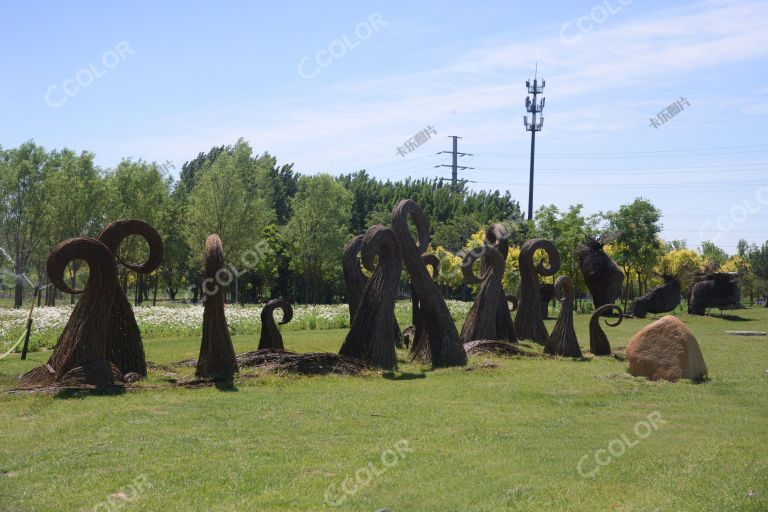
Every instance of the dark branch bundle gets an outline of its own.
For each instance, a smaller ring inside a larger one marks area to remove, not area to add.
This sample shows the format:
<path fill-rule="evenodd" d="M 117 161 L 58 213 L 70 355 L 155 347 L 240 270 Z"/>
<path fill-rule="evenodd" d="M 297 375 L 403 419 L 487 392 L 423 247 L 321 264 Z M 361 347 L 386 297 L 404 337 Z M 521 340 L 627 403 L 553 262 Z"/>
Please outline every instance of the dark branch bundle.
<path fill-rule="evenodd" d="M 284 346 L 282 336 L 278 328 L 273 315 L 275 309 L 280 308 L 282 311 L 282 318 L 279 324 L 283 325 L 287 323 L 292 319 L 293 313 L 292 305 L 281 298 L 277 298 L 269 301 L 264 305 L 261 311 L 261 330 L 258 350 L 267 349 L 284 350 Z"/>
<path fill-rule="evenodd" d="M 400 246 L 393 230 L 381 225 L 375 225 L 367 230 L 361 245 L 361 260 L 366 269 L 374 273 L 367 283 L 349 332 L 340 350 L 339 354 L 363 360 L 383 369 L 394 369 L 397 365 L 397 360 L 395 346 L 396 342 L 392 330 L 394 319 L 394 305 L 402 266 Z M 378 255 L 378 264 L 374 261 Z"/>
<path fill-rule="evenodd" d="M 649 313 L 663 313 L 673 311 L 680 304 L 681 298 L 681 284 L 677 276 L 664 275 L 663 278 L 665 282 L 649 291 L 649 292 L 638 298 L 631 304 L 629 309 L 632 315 L 643 319 Z"/>
<path fill-rule="evenodd" d="M 425 324 L 425 320 L 422 314 L 420 302 L 415 287 L 411 284 L 410 289 L 411 293 L 412 311 L 413 339 L 410 350 L 411 354 L 411 359 L 415 361 L 424 361 L 428 362 L 430 359 L 430 348 Z M 440 262 L 435 254 L 423 254 L 421 257 L 425 266 L 431 268 L 430 278 L 435 281 L 440 271 Z"/>
<path fill-rule="evenodd" d="M 504 266 L 500 278 L 502 281 L 501 291 L 497 303 L 496 326 L 496 335 L 497 339 L 504 340 L 515 343 L 517 338 L 508 301 L 503 289 L 503 273 L 506 268 L 506 262 L 509 250 L 509 233 L 503 225 L 499 224 L 494 224 L 485 230 L 485 244 L 496 248 L 501 255 L 504 262 Z M 481 272 L 483 271 L 483 267 L 488 265 L 484 258 L 481 262 Z M 515 297 L 512 310 L 515 310 L 517 306 L 517 301 Z"/>
<path fill-rule="evenodd" d="M 420 304 L 420 313 L 423 317 L 425 333 L 428 338 L 430 359 L 433 367 L 461 366 L 466 365 L 467 358 L 459 339 L 459 335 L 451 315 L 438 287 L 431 278 L 421 257 L 426 250 L 429 243 L 429 232 L 427 219 L 422 210 L 413 200 L 407 199 L 397 203 L 392 212 L 391 224 L 399 242 L 406 267 Z M 408 227 L 409 217 L 414 221 L 419 238 L 418 243 L 413 239 Z"/>
<path fill-rule="evenodd" d="M 617 326 L 621 323 L 623 316 L 623 312 L 620 306 L 613 304 L 606 304 L 597 308 L 593 313 L 590 319 L 589 325 L 590 343 L 590 351 L 593 355 L 602 356 L 611 355 L 611 348 L 607 337 L 600 324 L 600 318 L 604 315 L 613 313 L 617 315 L 617 319 L 615 323 L 611 323 L 607 320 L 605 320 L 606 325 L 613 327 Z"/>
<path fill-rule="evenodd" d="M 579 248 L 578 255 L 580 268 L 593 300 L 594 306 L 598 308 L 603 305 L 613 303 L 621 294 L 624 275 L 619 267 L 603 249 L 607 239 L 602 237 L 598 238 L 586 236 L 584 245 Z"/>
<path fill-rule="evenodd" d="M 564 275 L 556 279 L 555 288 L 555 294 L 557 299 L 560 303 L 560 312 L 554 328 L 543 350 L 547 354 L 568 357 L 581 358 L 582 355 L 575 332 L 573 324 L 573 310 L 575 294 L 575 289 L 573 281 L 570 276 Z"/>
<path fill-rule="evenodd" d="M 205 280 L 202 288 L 206 295 L 204 305 L 202 338 L 195 376 L 200 378 L 229 381 L 238 370 L 235 354 L 226 320 L 224 308 L 224 292 L 221 286 L 216 283 L 216 273 L 224 267 L 224 259 L 222 243 L 218 235 L 212 234 L 207 239 L 205 245 Z"/>
<path fill-rule="evenodd" d="M 497 332 L 497 318 L 499 310 L 498 306 L 502 298 L 506 308 L 506 299 L 503 294 L 502 277 L 504 272 L 505 262 L 500 251 L 489 244 L 470 250 L 463 259 L 461 268 L 466 282 L 470 284 L 480 284 L 480 288 L 464 322 L 460 336 L 462 343 L 483 339 L 488 340 L 498 340 L 502 339 Z M 479 259 L 482 261 L 480 276 L 475 275 L 473 271 L 473 263 Z"/>
<path fill-rule="evenodd" d="M 353 322 L 365 289 L 368 279 L 362 271 L 358 257 L 361 250 L 364 235 L 361 234 L 354 237 L 346 243 L 343 251 L 342 262 L 342 267 L 347 294 L 350 320 L 350 328 Z M 403 337 L 396 318 L 393 318 L 393 324 L 392 328 L 395 339 L 398 346 L 402 345 Z"/>
<path fill-rule="evenodd" d="M 530 339 L 539 344 L 544 345 L 549 338 L 542 316 L 538 276 L 552 276 L 557 272 L 560 266 L 560 259 L 558 251 L 552 242 L 544 239 L 533 239 L 525 242 L 521 248 L 519 258 L 519 264 L 521 279 L 519 304 L 514 324 L 517 336 L 524 339 Z M 542 258 L 534 265 L 534 253 L 540 249 L 546 251 L 549 259 L 548 267 Z"/>

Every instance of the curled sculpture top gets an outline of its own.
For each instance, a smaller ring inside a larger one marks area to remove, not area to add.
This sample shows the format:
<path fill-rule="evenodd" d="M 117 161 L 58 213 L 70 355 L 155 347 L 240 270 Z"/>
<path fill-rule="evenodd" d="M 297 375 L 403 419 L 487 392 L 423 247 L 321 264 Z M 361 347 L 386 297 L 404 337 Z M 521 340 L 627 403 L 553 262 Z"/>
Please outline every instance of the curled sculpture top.
<path fill-rule="evenodd" d="M 492 225 L 485 230 L 485 244 L 494 246 L 501 254 L 505 261 L 509 250 L 509 233 L 503 225 L 498 223 Z"/>
<path fill-rule="evenodd" d="M 521 274 L 526 273 L 534 272 L 541 276 L 552 276 L 560 269 L 560 258 L 559 253 L 554 245 L 551 241 L 544 239 L 533 239 L 525 242 L 521 248 L 519 257 L 520 269 Z M 534 266 L 534 253 L 540 249 L 546 251 L 549 261 L 548 267 L 546 262 L 542 257 Z"/>
<path fill-rule="evenodd" d="M 374 225 L 366 231 L 362 241 L 361 250 L 361 262 L 366 269 L 371 272 L 375 271 L 377 267 L 376 262 L 376 256 L 379 256 L 379 265 L 396 265 L 399 269 L 401 257 L 400 246 L 393 230 L 382 225 Z"/>
<path fill-rule="evenodd" d="M 489 245 L 472 248 L 464 257 L 461 266 L 462 273 L 467 283 L 472 284 L 478 284 L 484 281 L 490 276 L 492 272 L 501 280 L 505 267 L 505 260 L 501 252 L 493 246 Z M 485 261 L 491 263 L 483 266 L 480 270 L 480 275 L 475 274 L 473 268 L 474 262 L 482 258 Z"/>
<path fill-rule="evenodd" d="M 158 232 L 149 224 L 143 221 L 135 219 L 126 219 L 114 222 L 103 229 L 99 234 L 97 238 L 108 247 L 118 261 L 125 266 L 139 273 L 150 273 L 159 267 L 162 262 L 164 250 L 162 240 Z M 147 260 L 143 264 L 128 263 L 123 261 L 118 258 L 119 247 L 123 240 L 132 235 L 137 235 L 143 237 L 149 245 L 149 255 Z"/>
<path fill-rule="evenodd" d="M 293 316 L 293 310 L 291 304 L 281 298 L 276 298 L 268 301 L 263 307 L 260 316 L 263 323 L 270 321 L 274 322 L 274 311 L 278 308 L 282 310 L 282 319 L 276 324 L 283 325 L 291 321 Z"/>
<path fill-rule="evenodd" d="M 392 228 L 396 233 L 400 242 L 403 253 L 410 252 L 420 255 L 424 254 L 430 242 L 428 223 L 426 216 L 420 206 L 412 200 L 407 199 L 401 201 L 394 207 L 391 220 Z M 414 223 L 417 231 L 418 241 L 414 240 L 408 228 L 408 221 L 409 217 Z"/>
<path fill-rule="evenodd" d="M 560 276 L 555 283 L 555 298 L 560 302 L 568 305 L 572 305 L 575 298 L 575 288 L 573 280 L 568 276 Z"/>
<path fill-rule="evenodd" d="M 46 269 L 51 282 L 60 290 L 66 293 L 75 294 L 83 293 L 87 287 L 97 290 L 112 292 L 111 287 L 117 285 L 117 276 L 115 259 L 111 251 L 100 241 L 92 238 L 81 237 L 63 241 L 52 249 L 47 262 Z M 89 268 L 88 280 L 84 289 L 73 289 L 64 282 L 64 271 L 70 262 L 79 259 L 85 261 Z"/>

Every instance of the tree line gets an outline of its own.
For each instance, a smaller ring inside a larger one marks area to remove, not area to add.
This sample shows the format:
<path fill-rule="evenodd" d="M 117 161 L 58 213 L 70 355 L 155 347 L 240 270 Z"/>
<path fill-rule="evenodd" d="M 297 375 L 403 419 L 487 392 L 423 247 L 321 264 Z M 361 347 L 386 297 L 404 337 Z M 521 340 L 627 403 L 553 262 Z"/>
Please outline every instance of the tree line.
<path fill-rule="evenodd" d="M 538 235 L 555 241 L 563 260 L 562 271 L 574 277 L 582 290 L 576 252 L 585 235 L 611 231 L 619 234 L 609 247 L 627 275 L 626 296 L 646 291 L 669 253 L 686 249 L 681 241 L 665 245 L 659 238 L 661 213 L 649 202 L 641 198 L 616 210 L 585 217 L 580 204 L 563 211 L 552 205 L 539 208 L 533 222 L 525 222 L 518 202 L 507 192 L 476 191 L 431 179 L 377 180 L 363 170 L 339 176 L 301 174 L 268 153 L 258 154 L 242 139 L 232 145 L 215 147 L 182 165 L 176 180 L 165 165 L 127 158 L 108 170 L 95 165 L 93 153 L 46 149 L 30 141 L 14 148 L 0 150 L 0 267 L 3 271 L 2 287 L 13 290 L 13 305 L 20 307 L 31 286 L 46 286 L 45 264 L 50 249 L 63 240 L 79 236 L 95 236 L 108 223 L 121 218 L 138 218 L 151 223 L 161 234 L 165 244 L 165 262 L 153 275 L 137 277 L 123 270 L 119 280 L 126 291 L 131 290 L 135 303 L 162 300 L 200 300 L 201 292 L 203 243 L 210 232 L 220 234 L 230 268 L 228 284 L 230 302 L 253 303 L 280 296 L 292 302 L 331 303 L 345 300 L 340 260 L 345 240 L 375 223 L 388 224 L 392 207 L 401 198 L 410 198 L 420 204 L 429 218 L 433 251 L 437 253 L 444 267 L 439 282 L 447 296 L 469 298 L 472 289 L 461 283 L 458 267 L 462 251 L 482 242 L 482 229 L 495 221 L 507 225 L 514 246 Z M 768 244 L 758 247 L 742 245 L 735 260 L 710 243 L 702 257 L 711 258 L 749 272 L 754 293 L 764 290 Z M 146 254 L 146 245 L 141 239 L 130 239 L 120 248 L 122 261 L 140 261 Z M 71 283 L 82 285 L 88 274 L 76 260 L 68 267 Z M 58 295 L 48 286 L 40 300 L 54 305 Z M 515 293 L 515 272 L 508 272 L 507 293 Z M 512 249 L 508 267 L 516 269 L 516 252 Z M 402 280 L 403 294 L 408 289 L 405 275 Z"/>

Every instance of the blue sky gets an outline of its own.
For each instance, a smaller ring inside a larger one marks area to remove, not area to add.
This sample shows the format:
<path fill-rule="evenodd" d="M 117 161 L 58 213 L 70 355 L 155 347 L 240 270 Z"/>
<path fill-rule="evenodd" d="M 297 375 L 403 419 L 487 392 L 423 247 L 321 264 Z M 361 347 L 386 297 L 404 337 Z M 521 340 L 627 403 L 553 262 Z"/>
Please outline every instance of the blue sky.
<path fill-rule="evenodd" d="M 642 195 L 663 210 L 664 239 L 685 239 L 693 247 L 710 238 L 732 253 L 739 238 L 760 243 L 768 238 L 768 29 L 768 1 L 673 2 L 598 0 L 545 2 L 476 1 L 455 5 L 435 1 L 374 3 L 267 2 L 131 2 L 5 3 L 0 16 L 0 145 L 11 148 L 30 138 L 47 147 L 94 151 L 99 165 L 110 168 L 127 156 L 173 165 L 172 174 L 199 152 L 245 137 L 257 152 L 267 151 L 304 173 L 343 173 L 363 169 L 380 178 L 449 176 L 450 170 L 433 166 L 448 163 L 449 135 L 461 135 L 460 150 L 475 154 L 461 162 L 476 169 L 461 174 L 474 188 L 509 190 L 527 208 L 529 134 L 523 128 L 525 80 L 533 75 L 535 62 L 547 82 L 544 130 L 537 135 L 537 173 L 534 206 L 553 203 L 562 208 L 582 202 L 587 213 L 613 209 Z M 438 134 L 405 157 L 397 155 L 397 147 L 428 125 Z M 683 97 L 687 103 L 682 111 L 655 129 L 649 119 Z"/>

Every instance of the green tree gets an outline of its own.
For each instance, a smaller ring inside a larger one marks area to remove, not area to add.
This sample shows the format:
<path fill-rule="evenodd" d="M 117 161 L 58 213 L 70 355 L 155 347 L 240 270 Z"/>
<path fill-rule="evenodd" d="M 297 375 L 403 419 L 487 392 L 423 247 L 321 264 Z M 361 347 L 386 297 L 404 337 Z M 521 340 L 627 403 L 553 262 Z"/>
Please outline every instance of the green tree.
<path fill-rule="evenodd" d="M 238 274 L 247 271 L 251 265 L 250 251 L 254 251 L 265 226 L 274 221 L 274 213 L 262 198 L 256 195 L 250 179 L 252 175 L 252 163 L 249 152 L 249 148 L 242 146 L 233 152 L 224 151 L 219 153 L 212 163 L 206 163 L 199 172 L 197 182 L 187 198 L 187 222 L 186 239 L 191 251 L 192 260 L 200 260 L 205 240 L 209 234 L 218 234 L 222 240 L 227 261 L 235 268 L 233 284 L 233 301 L 238 302 Z"/>
<path fill-rule="evenodd" d="M 122 160 L 115 169 L 107 174 L 106 181 L 108 193 L 107 222 L 123 219 L 140 219 L 157 228 L 161 235 L 165 235 L 162 224 L 167 215 L 167 209 L 170 202 L 172 179 L 156 164 L 143 161 Z M 145 260 L 148 254 L 148 246 L 140 237 L 130 236 L 120 245 L 119 256 L 123 261 L 141 262 Z M 148 296 L 147 276 L 130 272 L 125 268 L 120 269 L 120 281 L 124 290 L 128 291 L 129 281 L 135 278 L 135 303 L 140 304 Z"/>
<path fill-rule="evenodd" d="M 326 173 L 310 177 L 304 176 L 299 180 L 298 191 L 292 202 L 293 215 L 286 228 L 286 238 L 291 248 L 293 268 L 304 275 L 305 283 L 305 302 L 309 302 L 310 290 L 312 302 L 316 304 L 321 280 L 338 267 L 344 244 L 349 235 L 350 207 L 352 194 Z"/>
<path fill-rule="evenodd" d="M 47 244 L 49 250 L 61 241 L 80 236 L 95 236 L 103 228 L 108 196 L 103 174 L 94 164 L 92 153 L 84 152 L 79 155 L 67 149 L 58 152 L 54 151 L 50 156 L 50 164 L 46 168 L 45 176 L 46 200 Z M 76 288 L 77 274 L 82 262 L 76 259 L 69 267 L 72 288 Z M 40 259 L 43 266 L 48 253 Z M 75 295 L 70 295 L 70 303 L 74 303 Z"/>
<path fill-rule="evenodd" d="M 761 247 L 753 246 L 747 254 L 748 261 L 752 270 L 759 281 L 756 285 L 764 294 L 768 291 L 768 241 L 765 241 Z M 765 307 L 768 307 L 768 295 L 766 298 Z"/>
<path fill-rule="evenodd" d="M 534 236 L 544 238 L 552 241 L 558 249 L 561 261 L 561 272 L 571 276 L 578 290 L 583 290 L 585 286 L 579 263 L 578 254 L 579 247 L 585 242 L 585 235 L 594 233 L 593 221 L 582 216 L 583 204 L 572 205 L 566 212 L 561 212 L 555 205 L 543 206 L 537 210 L 534 217 L 535 225 Z"/>
<path fill-rule="evenodd" d="M 18 308 L 22 306 L 25 277 L 34 258 L 47 238 L 46 230 L 50 228 L 50 223 L 46 223 L 46 189 L 44 180 L 50 157 L 43 148 L 30 141 L 14 149 L 0 151 L 0 219 L 0 245 L 7 253 L 6 258 L 11 260 L 15 276 L 14 295 L 14 307 Z"/>
<path fill-rule="evenodd" d="M 725 251 L 710 241 L 703 241 L 701 244 L 701 249 L 700 251 L 705 260 L 706 264 L 719 267 L 727 261 L 729 257 Z"/>
<path fill-rule="evenodd" d="M 617 238 L 612 245 L 613 255 L 618 264 L 623 267 L 626 276 L 625 283 L 625 302 L 629 298 L 633 274 L 636 278 L 638 286 L 638 293 L 642 294 L 647 287 L 647 283 L 662 254 L 662 245 L 658 236 L 661 230 L 660 218 L 662 213 L 651 203 L 643 198 L 638 198 L 630 204 L 620 206 L 619 211 L 606 213 L 610 231 L 618 233 Z"/>

